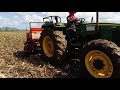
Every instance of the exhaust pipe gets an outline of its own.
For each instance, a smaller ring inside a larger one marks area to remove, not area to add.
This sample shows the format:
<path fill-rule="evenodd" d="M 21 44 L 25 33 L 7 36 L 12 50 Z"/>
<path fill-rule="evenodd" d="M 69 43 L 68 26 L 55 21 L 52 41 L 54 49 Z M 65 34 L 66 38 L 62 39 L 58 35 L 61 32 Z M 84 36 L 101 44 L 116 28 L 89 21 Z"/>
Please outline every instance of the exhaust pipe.
<path fill-rule="evenodd" d="M 97 28 L 98 33 L 99 31 L 99 12 L 96 12 L 96 22 L 97 26 L 96 24 Z"/>

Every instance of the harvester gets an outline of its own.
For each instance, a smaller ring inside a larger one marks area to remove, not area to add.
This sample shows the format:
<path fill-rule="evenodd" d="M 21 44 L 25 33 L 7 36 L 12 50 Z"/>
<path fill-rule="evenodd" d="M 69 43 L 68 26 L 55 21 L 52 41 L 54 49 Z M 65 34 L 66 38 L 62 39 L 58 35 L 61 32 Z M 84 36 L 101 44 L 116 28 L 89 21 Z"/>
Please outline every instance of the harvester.
<path fill-rule="evenodd" d="M 44 18 L 44 19 L 48 19 L 49 17 L 49 21 L 45 22 L 42 26 L 41 28 L 45 29 L 41 32 L 39 41 L 41 50 L 40 51 L 43 58 L 49 62 L 56 64 L 60 64 L 64 63 L 65 60 L 70 60 L 67 58 L 74 58 L 79 59 L 80 63 L 79 61 L 80 66 L 79 69 L 81 69 L 80 75 L 83 77 L 103 78 L 113 78 L 120 77 L 120 32 L 120 24 L 112 23 L 99 23 L 99 16 L 97 11 L 96 16 L 96 23 L 90 22 L 92 23 L 87 23 L 83 22 L 85 21 L 84 17 L 79 19 L 80 23 L 77 23 L 76 26 L 76 32 L 72 32 L 74 31 L 67 29 L 69 28 L 67 23 L 63 23 L 61 22 L 61 18 L 58 16 L 52 16 Z M 54 21 L 51 19 L 54 18 Z"/>

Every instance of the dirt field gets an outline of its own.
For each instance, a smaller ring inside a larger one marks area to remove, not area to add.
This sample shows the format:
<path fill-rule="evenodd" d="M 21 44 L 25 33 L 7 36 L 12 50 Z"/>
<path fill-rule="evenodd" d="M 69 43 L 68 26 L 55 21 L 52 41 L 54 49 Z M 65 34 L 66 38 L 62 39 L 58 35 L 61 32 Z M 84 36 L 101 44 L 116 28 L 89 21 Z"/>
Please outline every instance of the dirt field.
<path fill-rule="evenodd" d="M 71 78 L 78 77 L 78 74 L 76 72 L 77 69 L 74 67 L 72 67 L 72 70 L 69 64 L 66 64 L 61 67 L 62 68 L 55 67 L 49 64 L 43 60 L 41 60 L 39 54 L 37 55 L 31 55 L 30 57 L 26 58 L 24 57 L 23 46 L 24 48 L 24 43 L 26 39 L 26 32 L 22 32 L 22 31 L 20 32 L 0 32 L 0 78 Z M 74 72 L 75 70 L 75 74 Z M 73 62 L 72 63 L 73 65 Z"/>

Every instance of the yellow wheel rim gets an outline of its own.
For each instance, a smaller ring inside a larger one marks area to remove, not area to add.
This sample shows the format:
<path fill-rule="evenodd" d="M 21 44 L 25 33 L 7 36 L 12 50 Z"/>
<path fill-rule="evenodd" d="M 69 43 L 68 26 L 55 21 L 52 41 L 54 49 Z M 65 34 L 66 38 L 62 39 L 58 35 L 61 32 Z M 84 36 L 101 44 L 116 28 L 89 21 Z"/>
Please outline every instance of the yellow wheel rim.
<path fill-rule="evenodd" d="M 51 57 L 53 56 L 54 52 L 54 46 L 52 40 L 49 36 L 46 36 L 43 40 L 43 50 L 46 55 L 46 56 Z"/>
<path fill-rule="evenodd" d="M 113 72 L 113 67 L 112 63 L 110 59 L 106 54 L 102 52 L 97 50 L 92 50 L 94 51 L 90 51 L 86 56 L 85 59 L 85 63 L 86 67 L 90 74 L 96 78 L 110 78 Z"/>

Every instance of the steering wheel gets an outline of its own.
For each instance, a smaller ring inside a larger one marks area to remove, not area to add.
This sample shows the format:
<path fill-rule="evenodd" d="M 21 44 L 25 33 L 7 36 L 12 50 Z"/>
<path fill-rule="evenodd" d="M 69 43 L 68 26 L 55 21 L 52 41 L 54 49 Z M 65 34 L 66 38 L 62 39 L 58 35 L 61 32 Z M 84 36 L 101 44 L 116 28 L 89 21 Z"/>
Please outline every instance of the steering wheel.
<path fill-rule="evenodd" d="M 81 18 L 77 20 L 77 23 L 81 23 L 85 22 L 85 18 Z"/>

